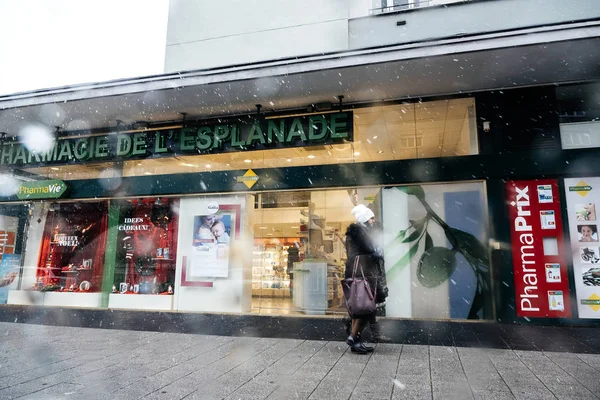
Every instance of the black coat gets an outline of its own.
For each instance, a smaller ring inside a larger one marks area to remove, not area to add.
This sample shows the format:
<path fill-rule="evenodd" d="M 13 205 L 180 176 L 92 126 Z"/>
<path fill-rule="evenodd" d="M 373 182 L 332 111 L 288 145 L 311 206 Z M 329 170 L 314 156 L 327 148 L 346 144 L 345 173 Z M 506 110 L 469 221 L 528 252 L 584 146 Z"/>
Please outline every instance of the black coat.
<path fill-rule="evenodd" d="M 373 239 L 379 226 L 369 226 L 356 223 L 349 225 L 346 234 L 346 249 L 347 257 L 345 277 L 351 279 L 356 257 L 360 256 L 360 265 L 362 265 L 365 276 L 371 287 L 377 287 L 377 303 L 384 302 L 388 292 L 384 264 L 381 252 L 378 249 Z M 356 274 L 360 276 L 360 268 Z"/>
<path fill-rule="evenodd" d="M 375 247 L 373 242 L 366 227 L 360 224 L 353 223 L 348 228 L 346 232 L 346 248 L 347 258 L 345 276 L 347 279 L 352 277 L 356 257 L 360 257 L 360 261 L 359 265 L 362 266 L 362 271 L 372 288 L 375 288 L 377 284 L 379 258 L 376 253 Z M 361 276 L 361 271 L 359 267 L 356 273 L 357 276 Z"/>

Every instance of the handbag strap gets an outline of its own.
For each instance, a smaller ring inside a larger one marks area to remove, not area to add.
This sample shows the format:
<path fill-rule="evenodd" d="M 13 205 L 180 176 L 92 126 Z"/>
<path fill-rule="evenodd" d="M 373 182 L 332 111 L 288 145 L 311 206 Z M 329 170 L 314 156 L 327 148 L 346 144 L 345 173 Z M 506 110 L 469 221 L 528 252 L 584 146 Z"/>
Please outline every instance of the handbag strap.
<path fill-rule="evenodd" d="M 359 264 L 359 255 L 357 255 L 356 257 L 355 255 L 355 259 L 352 276 L 353 280 L 356 276 L 356 274 Z M 364 271 L 361 264 L 360 268 L 361 267 L 360 269 L 363 280 L 366 280 L 364 273 Z"/>

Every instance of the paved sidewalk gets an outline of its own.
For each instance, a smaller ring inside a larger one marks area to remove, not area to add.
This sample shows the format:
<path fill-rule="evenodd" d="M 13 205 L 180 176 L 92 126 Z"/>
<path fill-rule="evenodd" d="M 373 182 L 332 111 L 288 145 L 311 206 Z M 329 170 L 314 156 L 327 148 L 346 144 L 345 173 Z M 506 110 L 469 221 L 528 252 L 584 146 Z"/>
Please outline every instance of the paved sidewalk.
<path fill-rule="evenodd" d="M 181 399 L 504 399 L 600 399 L 600 355 L 419 345 L 396 344 L 378 345 L 374 354 L 368 356 L 352 354 L 343 342 L 245 337 L 211 336 L 170 333 L 114 330 L 6 323 L 0 324 L 0 399 Z"/>

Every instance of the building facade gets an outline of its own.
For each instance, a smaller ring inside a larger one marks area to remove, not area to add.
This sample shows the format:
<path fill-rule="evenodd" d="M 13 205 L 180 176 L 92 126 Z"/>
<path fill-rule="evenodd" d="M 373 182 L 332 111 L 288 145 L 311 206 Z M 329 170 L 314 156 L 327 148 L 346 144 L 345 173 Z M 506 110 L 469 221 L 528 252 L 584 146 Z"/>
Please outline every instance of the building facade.
<path fill-rule="evenodd" d="M 0 97 L 2 189 L 0 232 L 2 239 L 1 289 L 5 304 L 107 309 L 335 317 L 345 313 L 341 288 L 345 265 L 344 230 L 354 221 L 350 211 L 356 204 L 367 204 L 383 224 L 382 245 L 390 294 L 384 310 L 387 318 L 482 320 L 503 322 L 596 324 L 600 316 L 600 248 L 595 206 L 600 200 L 600 163 L 597 156 L 600 103 L 599 12 L 591 0 L 568 6 L 559 1 L 515 0 L 449 2 L 395 1 L 230 2 L 171 2 L 164 75 Z"/>

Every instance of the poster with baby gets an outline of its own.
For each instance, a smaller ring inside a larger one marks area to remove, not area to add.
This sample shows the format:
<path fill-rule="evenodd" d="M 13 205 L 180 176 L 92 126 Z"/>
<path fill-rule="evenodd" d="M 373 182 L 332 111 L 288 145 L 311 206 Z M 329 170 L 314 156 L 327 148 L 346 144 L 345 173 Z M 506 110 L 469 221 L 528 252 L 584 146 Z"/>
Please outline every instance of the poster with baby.
<path fill-rule="evenodd" d="M 229 257 L 231 226 L 231 215 L 218 213 L 212 214 L 194 216 L 193 254 L 190 275 L 196 277 L 228 277 Z"/>

